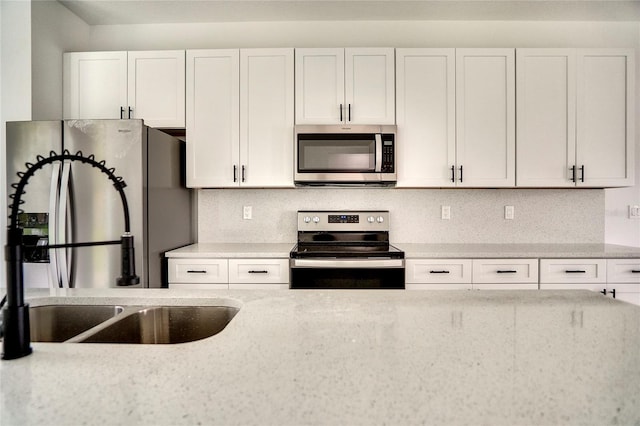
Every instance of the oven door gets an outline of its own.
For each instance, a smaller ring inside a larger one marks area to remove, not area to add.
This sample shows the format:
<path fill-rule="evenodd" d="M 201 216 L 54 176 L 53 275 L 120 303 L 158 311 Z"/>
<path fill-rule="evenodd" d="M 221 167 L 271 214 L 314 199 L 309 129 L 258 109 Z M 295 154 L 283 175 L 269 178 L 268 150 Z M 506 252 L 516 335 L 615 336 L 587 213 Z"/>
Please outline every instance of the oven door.
<path fill-rule="evenodd" d="M 291 259 L 290 266 L 291 289 L 405 289 L 405 270 L 404 259 L 372 258 L 304 258 L 302 259 Z"/>

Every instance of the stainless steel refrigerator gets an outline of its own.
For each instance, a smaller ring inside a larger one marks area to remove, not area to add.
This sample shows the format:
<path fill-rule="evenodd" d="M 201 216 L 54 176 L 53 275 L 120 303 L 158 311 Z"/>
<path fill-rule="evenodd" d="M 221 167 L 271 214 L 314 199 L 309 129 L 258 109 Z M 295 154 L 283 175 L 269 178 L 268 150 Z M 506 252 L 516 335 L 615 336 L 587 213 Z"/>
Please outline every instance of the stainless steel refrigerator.
<path fill-rule="evenodd" d="M 131 228 L 135 243 L 136 272 L 140 277 L 139 287 L 162 287 L 166 279 L 163 269 L 163 252 L 194 242 L 191 190 L 184 187 L 184 142 L 156 129 L 145 126 L 142 120 L 67 120 L 57 121 L 6 122 L 7 194 L 15 192 L 11 185 L 19 180 L 17 173 L 27 169 L 26 162 L 36 164 L 38 155 L 48 157 L 52 151 L 60 155 L 65 149 L 74 154 L 81 151 L 84 156 L 94 155 L 96 161 L 104 161 L 107 167 L 115 169 L 115 175 L 123 178 L 126 184 L 124 189 L 129 205 Z M 110 245 L 72 248 L 45 249 L 46 244 L 118 240 L 124 231 L 124 216 L 120 196 L 106 175 L 89 165 L 77 161 L 51 164 L 36 172 L 26 187 L 19 221 L 24 230 L 23 242 L 25 287 L 115 288 L 116 279 L 120 274 L 120 245 Z"/>

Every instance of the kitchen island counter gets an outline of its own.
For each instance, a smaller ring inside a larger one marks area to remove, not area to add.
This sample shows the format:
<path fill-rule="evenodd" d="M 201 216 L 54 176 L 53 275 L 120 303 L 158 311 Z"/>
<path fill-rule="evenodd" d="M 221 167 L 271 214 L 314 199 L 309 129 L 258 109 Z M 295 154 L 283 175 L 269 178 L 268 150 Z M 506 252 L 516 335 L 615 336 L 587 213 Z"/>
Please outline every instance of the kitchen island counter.
<path fill-rule="evenodd" d="M 193 290 L 69 290 L 67 297 L 30 295 L 31 306 L 54 303 L 99 304 L 117 303 L 150 305 L 217 304 L 240 306 L 240 311 L 220 334 L 200 341 L 173 345 L 144 345 L 33 343 L 34 353 L 26 358 L 0 362 L 0 425 L 54 424 L 59 425 L 96 424 L 176 425 L 185 424 L 259 425 L 416 424 L 563 424 L 638 424 L 640 420 L 640 308 L 587 291 L 215 291 Z"/>

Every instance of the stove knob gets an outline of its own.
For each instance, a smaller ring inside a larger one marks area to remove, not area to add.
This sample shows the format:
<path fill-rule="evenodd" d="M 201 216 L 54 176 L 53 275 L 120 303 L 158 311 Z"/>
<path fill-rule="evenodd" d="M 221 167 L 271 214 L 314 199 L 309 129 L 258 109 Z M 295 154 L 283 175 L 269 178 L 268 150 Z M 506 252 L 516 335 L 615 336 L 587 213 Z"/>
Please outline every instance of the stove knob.
<path fill-rule="evenodd" d="M 312 220 L 313 220 L 314 223 L 318 223 L 320 222 L 320 218 L 318 216 L 314 216 Z"/>
<path fill-rule="evenodd" d="M 372 216 L 369 216 L 367 219 L 367 220 L 369 223 L 373 223 L 375 220 L 376 219 Z"/>
<path fill-rule="evenodd" d="M 303 219 L 304 223 L 309 223 L 311 220 L 312 219 L 308 216 L 305 216 Z"/>
<path fill-rule="evenodd" d="M 383 223 L 384 221 L 384 217 L 380 216 L 377 218 L 377 222 L 379 223 Z"/>

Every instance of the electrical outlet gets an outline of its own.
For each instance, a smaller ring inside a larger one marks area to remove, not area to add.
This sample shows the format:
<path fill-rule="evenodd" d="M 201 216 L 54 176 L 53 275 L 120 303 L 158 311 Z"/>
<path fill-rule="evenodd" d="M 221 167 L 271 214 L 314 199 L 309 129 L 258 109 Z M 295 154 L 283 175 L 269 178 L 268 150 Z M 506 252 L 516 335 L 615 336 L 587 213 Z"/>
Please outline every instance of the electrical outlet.
<path fill-rule="evenodd" d="M 444 220 L 450 220 L 451 216 L 451 210 L 450 206 L 441 206 L 441 219 Z"/>
<path fill-rule="evenodd" d="M 252 218 L 252 206 L 243 206 L 243 219 L 246 220 L 251 220 Z"/>
<path fill-rule="evenodd" d="M 629 218 L 632 219 L 640 219 L 640 206 L 638 205 L 629 205 Z"/>
<path fill-rule="evenodd" d="M 514 218 L 514 206 L 505 206 L 504 214 L 505 219 L 509 220 L 513 220 Z"/>

